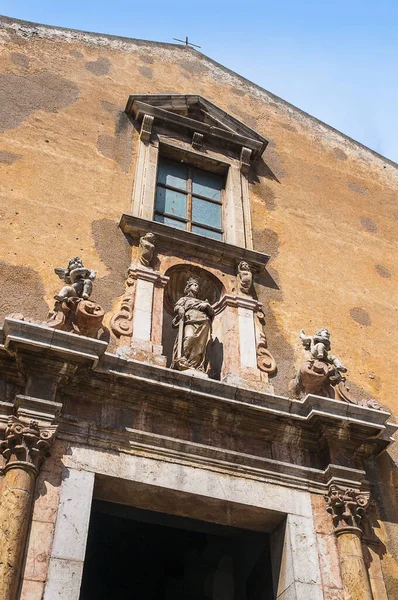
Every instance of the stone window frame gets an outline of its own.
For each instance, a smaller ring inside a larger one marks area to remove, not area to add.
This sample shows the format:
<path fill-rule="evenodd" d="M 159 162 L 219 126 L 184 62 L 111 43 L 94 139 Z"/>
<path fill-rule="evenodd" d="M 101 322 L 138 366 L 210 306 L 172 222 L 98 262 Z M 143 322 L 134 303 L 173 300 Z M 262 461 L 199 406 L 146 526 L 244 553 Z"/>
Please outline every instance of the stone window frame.
<path fill-rule="evenodd" d="M 190 165 L 205 169 L 207 164 L 218 165 L 227 170 L 224 199 L 223 216 L 224 242 L 247 249 L 253 249 L 253 244 L 248 174 L 251 163 L 262 155 L 268 143 L 264 138 L 211 103 L 201 97 L 180 95 L 168 96 L 147 95 L 149 96 L 130 96 L 125 112 L 140 125 L 140 131 L 132 198 L 132 215 L 143 219 L 152 220 L 154 215 L 158 160 L 160 154 L 171 157 L 176 155 Z M 180 106 L 199 101 L 209 112 L 210 117 L 221 126 L 214 127 L 174 113 L 161 107 Z"/>
<path fill-rule="evenodd" d="M 169 162 L 176 163 L 182 162 L 186 167 L 185 189 L 174 187 L 170 184 L 160 182 L 158 176 L 156 181 L 155 199 L 154 220 L 160 222 L 156 215 L 173 218 L 186 225 L 185 230 L 192 232 L 195 227 L 211 231 L 221 236 L 220 238 L 211 235 L 199 234 L 205 237 L 213 237 L 217 239 L 223 240 L 224 236 L 223 226 L 224 222 L 225 193 L 226 175 L 227 171 L 218 172 L 208 168 L 207 162 L 200 167 L 193 165 L 189 158 L 186 162 L 183 156 L 171 157 L 167 150 L 164 154 L 160 151 L 158 164 Z M 166 190 L 175 190 L 179 195 L 184 194 L 186 198 L 186 214 L 185 218 L 172 215 L 166 212 L 163 213 L 156 208 L 156 197 L 158 188 L 162 188 Z M 194 190 L 194 174 L 198 171 L 205 174 L 209 173 L 217 176 L 222 182 L 222 186 L 220 189 L 220 199 L 213 200 L 210 197 L 202 196 Z M 221 227 L 215 227 L 207 223 L 202 223 L 195 221 L 193 213 L 195 199 L 201 200 L 218 206 L 220 211 Z"/>

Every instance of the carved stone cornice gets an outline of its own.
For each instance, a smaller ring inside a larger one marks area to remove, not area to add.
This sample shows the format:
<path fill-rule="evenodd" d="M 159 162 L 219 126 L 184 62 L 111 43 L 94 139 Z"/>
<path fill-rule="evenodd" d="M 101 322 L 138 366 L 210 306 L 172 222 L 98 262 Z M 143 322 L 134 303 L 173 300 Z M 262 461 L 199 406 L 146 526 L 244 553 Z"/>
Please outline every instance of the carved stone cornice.
<path fill-rule="evenodd" d="M 32 468 L 38 473 L 43 463 L 50 454 L 50 449 L 57 429 L 57 425 L 46 424 L 41 426 L 37 421 L 32 421 L 25 422 L 12 415 L 8 421 L 4 435 L 4 439 L 0 444 L 0 450 L 6 462 L 5 471 L 16 466 L 27 469 Z"/>
<path fill-rule="evenodd" d="M 242 261 L 248 262 L 252 271 L 261 275 L 265 273 L 265 266 L 270 259 L 270 255 L 234 245 L 220 240 L 209 238 L 204 239 L 202 235 L 187 231 L 178 229 L 162 223 L 127 214 L 123 214 L 120 221 L 119 226 L 124 233 L 129 235 L 134 240 L 138 240 L 144 233 L 151 232 L 156 235 L 158 253 L 162 254 L 171 251 L 175 254 L 183 256 L 197 257 L 206 264 L 215 265 L 222 269 L 227 268 L 236 272 L 236 266 Z"/>
<path fill-rule="evenodd" d="M 179 94 L 167 95 L 149 94 L 147 95 L 130 95 L 125 110 L 126 114 L 139 121 L 147 119 L 150 115 L 153 120 L 153 125 L 165 125 L 169 128 L 176 129 L 186 134 L 200 134 L 206 143 L 223 147 L 227 146 L 231 150 L 237 154 L 241 151 L 242 147 L 251 151 L 251 162 L 262 156 L 269 142 L 258 133 L 224 111 L 206 99 L 198 95 L 185 95 Z M 203 116 L 199 121 L 194 111 L 191 111 L 196 107 Z"/>
<path fill-rule="evenodd" d="M 361 531 L 361 524 L 370 505 L 370 496 L 369 492 L 364 492 L 357 489 L 339 487 L 333 484 L 329 489 L 328 493 L 324 496 L 326 503 L 326 510 L 332 517 L 336 535 L 352 529 Z"/>
<path fill-rule="evenodd" d="M 250 297 L 246 296 L 237 296 L 229 294 L 224 294 L 219 302 L 214 305 L 214 309 L 216 314 L 220 313 L 228 306 L 236 308 L 243 308 L 251 310 L 254 313 L 262 309 L 263 305 L 258 301 Z"/>
<path fill-rule="evenodd" d="M 134 279 L 140 279 L 151 282 L 155 285 L 159 287 L 165 287 L 169 281 L 169 277 L 153 271 L 144 268 L 137 267 L 129 269 L 129 276 Z"/>

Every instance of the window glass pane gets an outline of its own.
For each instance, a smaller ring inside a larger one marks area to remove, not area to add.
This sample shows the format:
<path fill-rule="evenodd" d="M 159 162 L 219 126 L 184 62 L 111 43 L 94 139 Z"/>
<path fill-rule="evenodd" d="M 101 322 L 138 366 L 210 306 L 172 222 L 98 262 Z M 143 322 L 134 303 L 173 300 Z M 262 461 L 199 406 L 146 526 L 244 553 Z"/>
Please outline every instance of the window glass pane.
<path fill-rule="evenodd" d="M 215 200 L 221 201 L 221 191 L 224 186 L 224 178 L 221 176 L 210 172 L 194 169 L 193 172 L 193 188 L 192 190 L 194 194 L 198 194 L 209 198 Z"/>
<path fill-rule="evenodd" d="M 186 228 L 186 223 L 179 221 L 163 215 L 159 215 L 155 214 L 154 220 L 176 228 L 179 229 L 185 230 Z"/>
<path fill-rule="evenodd" d="M 219 240 L 222 240 L 222 234 L 214 231 L 208 230 L 204 228 L 193 225 L 192 226 L 192 232 L 195 233 L 208 237 Z"/>
<path fill-rule="evenodd" d="M 157 187 L 156 194 L 155 209 L 159 212 L 166 213 L 184 218 L 187 216 L 187 195 L 168 189 L 160 187 Z"/>
<path fill-rule="evenodd" d="M 160 159 L 158 166 L 158 182 L 163 184 L 175 187 L 186 191 L 187 187 L 188 169 L 186 165 L 175 161 L 171 161 L 166 159 Z"/>
<path fill-rule="evenodd" d="M 221 229 L 222 225 L 221 220 L 221 205 L 211 203 L 204 200 L 198 198 L 192 197 L 192 221 L 211 226 L 212 227 Z"/>

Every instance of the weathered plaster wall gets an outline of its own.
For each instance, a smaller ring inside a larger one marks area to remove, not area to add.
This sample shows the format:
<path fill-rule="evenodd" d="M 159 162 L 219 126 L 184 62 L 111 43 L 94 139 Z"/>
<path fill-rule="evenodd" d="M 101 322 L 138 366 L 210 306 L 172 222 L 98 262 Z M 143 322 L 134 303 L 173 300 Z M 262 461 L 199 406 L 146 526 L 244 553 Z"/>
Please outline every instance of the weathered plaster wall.
<path fill-rule="evenodd" d="M 398 341 L 396 334 L 398 295 L 398 229 L 398 167 L 188 48 L 67 31 L 3 19 L 1 23 L 0 88 L 0 171 L 0 253 L 2 280 L 1 316 L 19 310 L 36 318 L 44 318 L 59 284 L 52 268 L 65 265 L 71 256 L 80 255 L 88 266 L 98 271 L 94 298 L 109 310 L 123 292 L 124 272 L 129 263 L 129 248 L 117 225 L 122 212 L 130 212 L 137 136 L 123 109 L 131 93 L 194 93 L 201 94 L 272 141 L 251 177 L 251 199 L 255 249 L 271 253 L 270 271 L 280 289 L 257 290 L 260 298 L 268 307 L 268 342 L 280 368 L 273 382 L 277 393 L 283 393 L 303 355 L 297 336 L 302 326 L 309 334 L 322 325 L 332 330 L 333 350 L 349 368 L 349 377 L 353 389 L 377 398 L 397 414 Z M 393 540 L 398 538 L 397 471 L 398 452 L 395 447 L 374 465 L 373 480 L 378 479 L 381 525 L 380 536 L 387 547 L 383 562 L 390 598 L 397 596 L 398 550 Z"/>

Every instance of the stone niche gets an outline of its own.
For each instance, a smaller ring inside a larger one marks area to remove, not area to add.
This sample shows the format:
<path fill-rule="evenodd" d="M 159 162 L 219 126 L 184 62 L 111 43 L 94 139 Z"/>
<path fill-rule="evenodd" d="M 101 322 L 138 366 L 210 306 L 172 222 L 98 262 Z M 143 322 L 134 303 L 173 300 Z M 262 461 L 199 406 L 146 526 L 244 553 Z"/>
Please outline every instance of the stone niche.
<path fill-rule="evenodd" d="M 207 300 L 213 306 L 217 306 L 225 292 L 225 286 L 216 276 L 201 267 L 190 264 L 177 264 L 166 271 L 166 275 L 169 279 L 165 288 L 163 322 L 162 335 L 163 352 L 167 359 L 167 366 L 171 366 L 172 358 L 172 352 L 177 330 L 172 327 L 172 322 L 175 315 L 174 307 L 177 302 L 184 294 L 185 286 L 190 278 L 195 278 L 199 284 L 199 292 L 198 297 L 202 300 Z M 215 315 L 212 325 L 206 353 L 205 369 L 211 378 L 220 379 L 222 370 L 224 352 L 223 347 L 223 330 L 220 315 Z"/>

